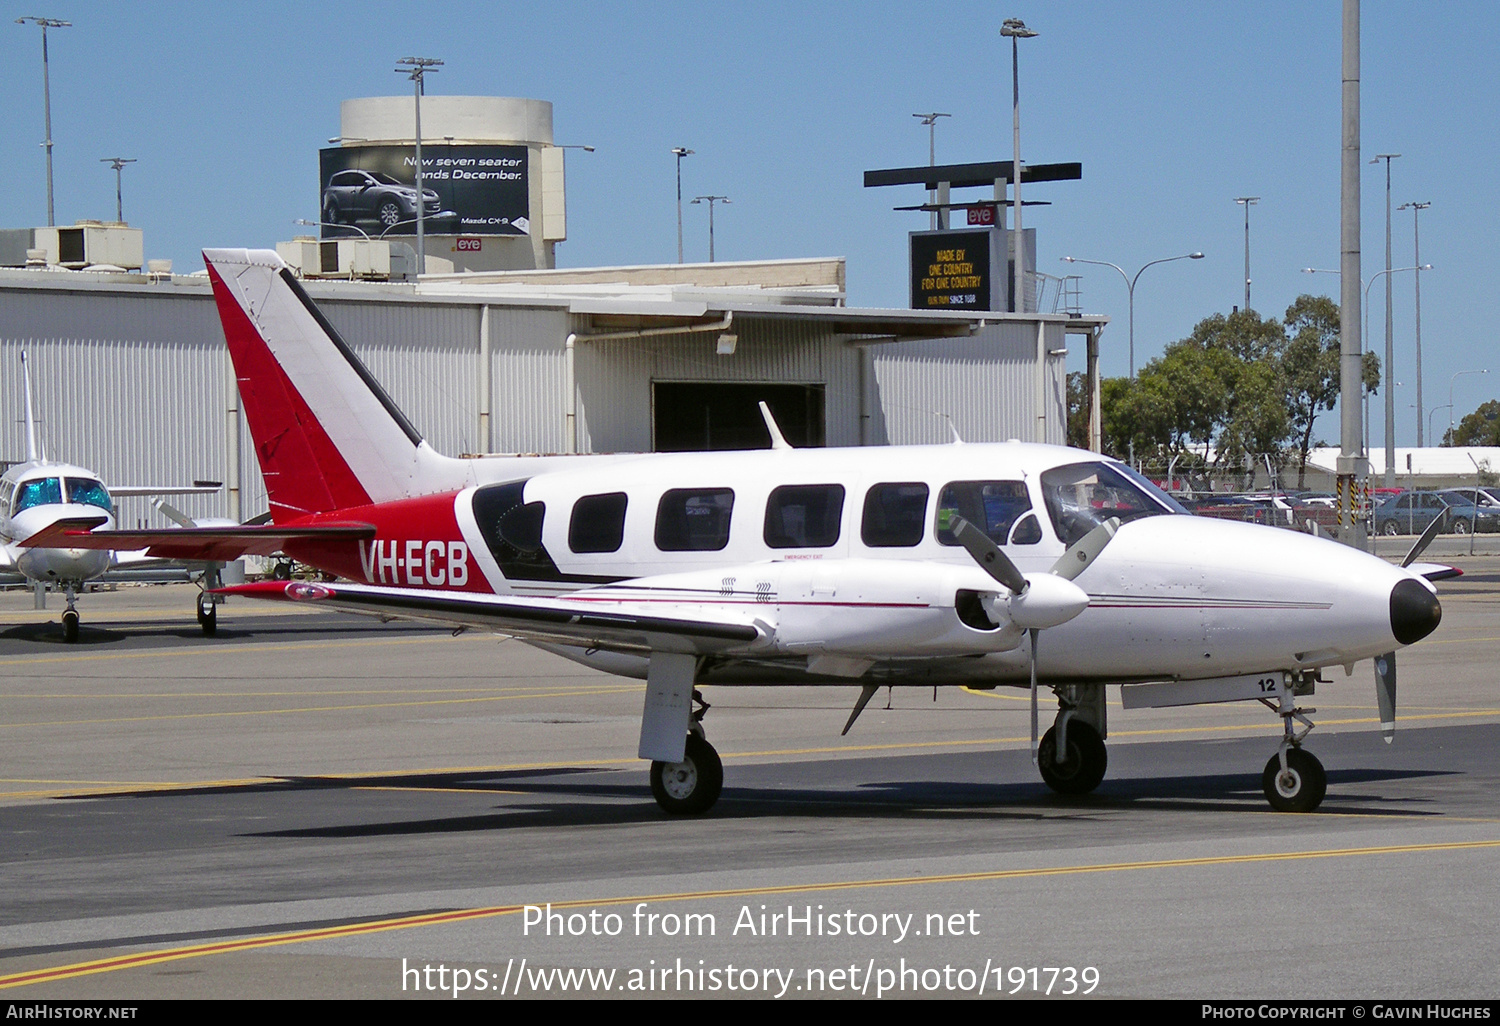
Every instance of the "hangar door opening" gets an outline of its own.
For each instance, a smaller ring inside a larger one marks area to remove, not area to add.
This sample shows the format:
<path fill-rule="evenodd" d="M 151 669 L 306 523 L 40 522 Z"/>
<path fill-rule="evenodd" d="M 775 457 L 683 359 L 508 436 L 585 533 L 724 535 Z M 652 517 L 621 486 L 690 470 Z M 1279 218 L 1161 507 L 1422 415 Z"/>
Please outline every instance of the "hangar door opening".
<path fill-rule="evenodd" d="M 787 441 L 794 447 L 817 447 L 826 444 L 824 386 L 820 384 L 753 384 L 705 382 L 658 382 L 653 382 L 653 446 L 655 451 L 699 451 L 770 448 L 771 439 L 757 405 L 765 400 Z"/>

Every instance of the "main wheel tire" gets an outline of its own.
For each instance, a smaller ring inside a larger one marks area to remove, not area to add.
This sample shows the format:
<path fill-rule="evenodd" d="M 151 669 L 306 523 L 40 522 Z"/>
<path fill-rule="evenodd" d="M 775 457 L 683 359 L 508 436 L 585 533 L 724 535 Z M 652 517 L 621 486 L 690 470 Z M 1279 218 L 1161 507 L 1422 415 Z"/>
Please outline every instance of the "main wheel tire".
<path fill-rule="evenodd" d="M 217 605 L 207 596 L 202 596 L 198 604 L 197 618 L 205 636 L 213 636 L 216 632 L 216 621 Z"/>
<path fill-rule="evenodd" d="M 712 745 L 696 734 L 689 734 L 686 739 L 684 758 L 682 762 L 672 763 L 653 761 L 650 774 L 651 789 L 654 798 L 665 812 L 675 815 L 697 815 L 705 812 L 715 804 L 722 790 L 723 772 L 721 760 Z"/>
<path fill-rule="evenodd" d="M 1326 794 L 1326 773 L 1320 761 L 1313 755 L 1299 748 L 1292 748 L 1287 751 L 1287 771 L 1283 773 L 1279 756 L 1273 756 L 1266 765 L 1262 779 L 1264 793 L 1272 807 L 1282 812 L 1310 812 L 1317 808 Z"/>
<path fill-rule="evenodd" d="M 64 638 L 67 643 L 74 643 L 78 640 L 80 620 L 79 615 L 76 611 L 69 609 L 62 614 L 62 623 L 64 631 Z"/>
<path fill-rule="evenodd" d="M 1038 765 L 1044 781 L 1055 792 L 1067 795 L 1080 795 L 1092 792 L 1103 779 L 1107 766 L 1107 749 L 1095 728 L 1082 720 L 1074 719 L 1067 724 L 1067 750 L 1063 759 L 1059 761 L 1056 740 L 1056 727 L 1049 728 L 1040 741 L 1038 756 Z"/>

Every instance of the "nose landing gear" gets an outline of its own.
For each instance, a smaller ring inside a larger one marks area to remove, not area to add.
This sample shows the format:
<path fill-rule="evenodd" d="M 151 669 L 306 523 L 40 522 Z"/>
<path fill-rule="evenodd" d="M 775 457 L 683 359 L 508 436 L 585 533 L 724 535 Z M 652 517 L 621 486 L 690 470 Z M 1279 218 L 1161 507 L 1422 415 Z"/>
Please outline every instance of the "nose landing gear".
<path fill-rule="evenodd" d="M 1288 680 L 1278 693 L 1275 706 L 1267 699 L 1260 699 L 1268 708 L 1273 708 L 1283 720 L 1284 736 L 1276 754 L 1269 760 L 1262 774 L 1263 791 L 1272 808 L 1285 812 L 1311 812 L 1319 806 L 1326 794 L 1327 778 L 1322 764 L 1316 757 L 1302 749 L 1301 743 L 1315 725 L 1306 716 L 1317 711 L 1312 708 L 1296 709 L 1294 687 Z M 1300 732 L 1294 724 L 1294 720 L 1303 725 Z"/>
<path fill-rule="evenodd" d="M 73 585 L 70 583 L 65 586 L 66 601 L 67 605 L 62 617 L 62 621 L 65 642 L 71 644 L 77 642 L 79 634 L 80 618 L 75 606 L 75 590 Z"/>

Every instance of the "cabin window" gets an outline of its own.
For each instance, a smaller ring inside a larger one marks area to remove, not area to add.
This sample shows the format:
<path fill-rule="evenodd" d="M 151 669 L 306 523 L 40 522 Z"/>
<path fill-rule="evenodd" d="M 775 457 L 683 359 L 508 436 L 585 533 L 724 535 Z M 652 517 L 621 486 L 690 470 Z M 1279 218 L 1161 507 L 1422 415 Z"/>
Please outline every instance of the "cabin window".
<path fill-rule="evenodd" d="M 45 478 L 25 481 L 20 484 L 15 505 L 16 512 L 39 505 L 58 504 L 62 502 L 61 480 L 57 478 Z"/>
<path fill-rule="evenodd" d="M 939 496 L 936 520 L 938 540 L 942 545 L 957 546 L 951 524 L 954 514 L 960 516 L 981 530 L 998 545 L 1005 545 L 1017 520 L 1032 508 L 1029 492 L 1023 481 L 970 481 L 951 483 L 945 486 Z"/>
<path fill-rule="evenodd" d="M 583 496 L 574 504 L 569 525 L 568 544 L 573 553 L 611 553 L 619 550 L 623 542 L 625 517 L 628 501 L 624 492 Z"/>
<path fill-rule="evenodd" d="M 778 487 L 772 491 L 767 503 L 764 525 L 764 540 L 769 548 L 825 548 L 835 545 L 839 539 L 845 491 L 841 484 L 793 485 Z"/>
<path fill-rule="evenodd" d="M 699 489 L 674 489 L 664 493 L 659 503 L 655 529 L 656 547 L 663 551 L 714 551 L 724 549 L 728 544 L 734 492 L 726 488 L 703 488 Z"/>
<path fill-rule="evenodd" d="M 76 479 L 70 478 L 66 480 L 68 502 L 78 504 L 93 506 L 109 511 L 113 510 L 109 494 L 100 481 L 88 479 Z"/>
<path fill-rule="evenodd" d="M 925 483 L 909 482 L 905 483 L 882 483 L 874 485 L 868 490 L 865 498 L 861 530 L 862 542 L 869 547 L 914 547 L 923 540 L 929 489 Z"/>

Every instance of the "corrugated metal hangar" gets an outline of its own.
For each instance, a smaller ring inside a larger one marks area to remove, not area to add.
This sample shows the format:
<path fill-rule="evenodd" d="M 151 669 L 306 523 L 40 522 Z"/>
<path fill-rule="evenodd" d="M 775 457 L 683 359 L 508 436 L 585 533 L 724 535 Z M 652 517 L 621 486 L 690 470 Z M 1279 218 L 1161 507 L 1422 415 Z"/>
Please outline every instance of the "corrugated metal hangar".
<path fill-rule="evenodd" d="M 435 448 L 451 454 L 501 452 L 550 453 L 752 448 L 770 444 L 755 402 L 767 401 L 792 444 L 847 446 L 1019 438 L 1061 443 L 1065 435 L 1067 336 L 1084 336 L 1094 371 L 1102 317 L 858 309 L 844 306 L 842 260 L 803 261 L 429 275 L 416 284 L 308 280 L 309 294 Z M 264 494 L 207 277 L 0 268 L 0 461 L 24 458 L 20 350 L 28 351 L 46 453 L 96 470 L 109 485 L 180 485 L 196 479 L 224 481 L 223 496 L 185 497 L 179 505 L 190 515 L 249 518 L 266 510 Z M 146 500 L 124 499 L 119 521 L 126 526 L 155 518 Z"/>

